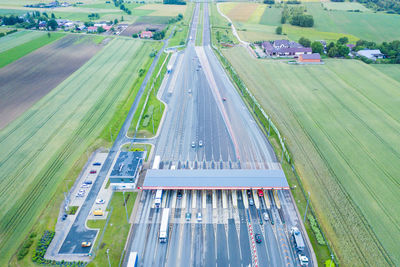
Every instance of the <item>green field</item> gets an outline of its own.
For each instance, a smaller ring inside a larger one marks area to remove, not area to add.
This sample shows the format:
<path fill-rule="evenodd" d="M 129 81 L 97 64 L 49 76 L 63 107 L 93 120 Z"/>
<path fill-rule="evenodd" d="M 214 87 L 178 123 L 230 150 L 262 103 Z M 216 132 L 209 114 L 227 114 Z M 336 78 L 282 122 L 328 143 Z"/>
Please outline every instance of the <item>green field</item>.
<path fill-rule="evenodd" d="M 92 267 L 99 266 L 99 267 L 108 266 L 108 260 L 106 252 L 108 248 L 111 266 L 118 266 L 130 228 L 130 225 L 127 221 L 126 216 L 126 212 L 124 204 L 124 197 L 126 202 L 128 213 L 128 217 L 130 217 L 136 198 L 137 194 L 136 192 L 128 192 L 123 196 L 123 192 L 115 192 L 113 195 L 110 205 L 110 210 L 112 207 L 112 211 L 110 219 L 105 231 L 100 245 L 98 238 L 93 247 L 96 254 L 95 258 L 88 266 Z M 87 224 L 89 228 L 97 229 L 101 229 L 99 236 L 103 233 L 106 220 L 88 220 Z"/>
<path fill-rule="evenodd" d="M 66 35 L 65 34 L 59 33 L 51 33 L 50 38 L 47 34 L 45 35 L 39 35 L 41 34 L 33 35 L 37 37 L 37 38 L 31 40 L 23 43 L 17 46 L 13 46 L 13 44 L 6 44 L 6 46 L 13 47 L 9 49 L 0 53 L 0 68 L 1 68 L 28 54 L 39 48 L 48 44 Z M 12 39 L 11 42 L 18 41 L 18 39 L 16 40 Z M 0 50 L 1 52 L 1 47 Z"/>
<path fill-rule="evenodd" d="M 377 69 L 387 75 L 396 80 L 400 82 L 400 65 L 396 64 L 372 64 L 371 66 Z"/>
<path fill-rule="evenodd" d="M 371 40 L 377 42 L 390 41 L 400 39 L 400 16 L 381 13 L 375 13 L 365 8 L 359 3 L 338 2 L 334 3 L 329 2 L 327 3 L 306 3 L 307 12 L 313 15 L 315 24 L 313 28 L 307 28 L 295 27 L 285 23 L 283 31 L 291 39 L 296 41 L 303 36 L 312 40 L 321 40 L 334 41 L 343 36 L 350 37 L 350 40 L 354 42 L 359 39 Z M 250 23 L 256 25 L 265 25 L 270 27 L 266 29 L 266 34 L 248 27 L 250 32 L 254 32 L 243 36 L 245 40 L 252 41 L 256 38 L 255 34 L 260 34 L 259 40 L 264 40 L 271 32 L 271 26 L 277 27 L 280 23 L 282 8 L 273 7 L 271 8 L 262 4 L 258 4 L 262 7 L 256 9 L 249 17 L 248 21 L 239 20 L 240 16 L 233 14 L 232 10 L 234 10 L 236 5 L 241 5 L 241 9 L 245 8 L 246 3 L 221 3 L 222 10 L 226 10 L 228 15 L 240 29 L 242 23 Z M 259 13 L 264 5 L 265 9 L 258 22 L 255 18 L 259 18 Z M 355 10 L 356 8 L 364 12 L 349 12 L 346 10 Z M 254 3 L 248 3 L 247 6 L 254 8 Z M 328 8 L 325 11 L 324 7 Z"/>
<path fill-rule="evenodd" d="M 109 132 L 105 127 L 114 116 L 120 103 L 124 102 L 130 93 L 139 74 L 139 69 L 149 67 L 148 61 L 153 60 L 149 56 L 153 46 L 146 42 L 123 39 L 116 39 L 111 42 L 82 67 L 38 102 L 30 109 L 0 132 L 0 151 L 5 151 L 0 156 L 0 204 L 0 253 L 5 261 L 1 265 L 5 264 L 24 238 L 48 203 L 60 184 L 65 188 L 63 181 L 71 170 L 89 147 L 98 144 L 98 138 L 104 131 Z M 55 218 L 50 221 L 54 222 Z"/>
<path fill-rule="evenodd" d="M 186 9 L 184 14 L 183 21 L 177 23 L 175 29 L 174 35 L 170 40 L 168 44 L 169 47 L 186 44 L 185 43 L 188 37 L 189 25 L 190 25 L 194 9 L 194 4 L 192 3 L 187 3 L 188 7 Z"/>
<path fill-rule="evenodd" d="M 0 38 L 0 53 L 22 44 L 33 40 L 45 34 L 45 32 L 39 31 L 19 31 L 14 33 Z"/>
<path fill-rule="evenodd" d="M 216 4 L 209 4 L 209 6 L 210 22 L 212 27 L 211 30 L 211 40 L 214 45 L 218 44 L 217 37 L 218 34 L 220 37 L 220 42 L 223 43 L 238 43 L 238 40 L 233 36 L 231 28 L 228 21 L 218 13 L 217 7 Z"/>
<path fill-rule="evenodd" d="M 225 54 L 239 74 L 284 135 L 306 189 L 311 192 L 311 201 L 343 266 L 377 266 L 400 265 L 397 242 L 400 238 L 400 206 L 392 204 L 400 201 L 399 177 L 400 173 L 400 148 L 398 140 L 398 133 L 400 129 L 398 102 L 400 95 L 400 84 L 371 66 L 355 60 L 327 60 L 325 65 L 311 66 L 290 65 L 283 61 L 272 61 L 258 60 L 251 57 L 244 48 L 224 49 Z"/>

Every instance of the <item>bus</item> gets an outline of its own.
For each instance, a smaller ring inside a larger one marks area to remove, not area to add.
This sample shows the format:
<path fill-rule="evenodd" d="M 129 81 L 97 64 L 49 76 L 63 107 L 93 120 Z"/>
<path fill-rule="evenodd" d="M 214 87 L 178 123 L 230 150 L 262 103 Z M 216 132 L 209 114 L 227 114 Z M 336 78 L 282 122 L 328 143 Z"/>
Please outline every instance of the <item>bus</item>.
<path fill-rule="evenodd" d="M 129 258 L 128 261 L 127 267 L 137 267 L 138 265 L 138 256 L 137 252 L 130 252 Z"/>
<path fill-rule="evenodd" d="M 171 209 L 168 208 L 164 209 L 162 214 L 160 230 L 159 235 L 159 239 L 160 243 L 164 243 L 167 242 L 168 237 L 169 225 L 169 214 L 170 210 Z"/>
<path fill-rule="evenodd" d="M 158 155 L 156 155 L 154 160 L 153 162 L 152 169 L 159 169 L 160 161 L 160 156 Z"/>
<path fill-rule="evenodd" d="M 161 205 L 162 199 L 163 190 L 162 189 L 158 189 L 156 192 L 155 199 L 155 205 L 158 209 Z"/>

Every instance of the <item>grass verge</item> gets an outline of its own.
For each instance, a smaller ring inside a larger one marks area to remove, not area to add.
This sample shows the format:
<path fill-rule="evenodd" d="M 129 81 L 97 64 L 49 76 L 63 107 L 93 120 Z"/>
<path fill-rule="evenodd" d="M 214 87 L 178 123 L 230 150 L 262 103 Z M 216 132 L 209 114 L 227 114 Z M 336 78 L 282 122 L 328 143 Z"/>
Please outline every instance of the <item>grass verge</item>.
<path fill-rule="evenodd" d="M 197 46 L 201 46 L 203 42 L 202 43 L 203 37 L 203 24 L 204 16 L 203 11 L 204 7 L 204 3 L 201 3 L 200 8 L 199 14 L 199 18 L 197 26 L 196 39 L 195 45 Z M 205 4 L 207 4 L 206 2 Z"/>
<path fill-rule="evenodd" d="M 134 135 L 138 138 L 148 138 L 153 137 L 157 133 L 158 127 L 161 121 L 165 106 L 157 97 L 157 93 L 160 86 L 164 78 L 170 54 L 163 53 L 160 58 L 158 62 L 154 72 L 148 83 L 144 93 L 147 96 L 142 98 L 140 101 L 137 109 L 134 115 L 130 126 L 128 132 L 128 136 L 133 137 Z M 138 126 L 138 124 L 140 118 L 140 122 Z"/>
<path fill-rule="evenodd" d="M 42 36 L 30 41 L 0 53 L 0 68 L 1 68 L 7 65 L 28 54 L 43 46 L 44 46 L 64 36 L 65 36 L 65 34 L 59 33 L 52 33 L 49 35 L 51 36 L 47 35 Z"/>
<path fill-rule="evenodd" d="M 151 153 L 152 148 L 153 148 L 152 144 L 144 143 L 133 143 L 133 145 L 129 144 L 126 144 L 121 148 L 124 149 L 127 151 L 147 151 L 146 157 L 145 160 L 146 161 L 148 160 L 149 156 Z"/>
<path fill-rule="evenodd" d="M 192 16 L 193 14 L 194 8 L 194 4 L 189 2 L 187 4 L 188 6 L 185 11 L 183 21 L 178 22 L 176 25 L 175 30 L 171 39 L 169 40 L 168 47 L 172 47 L 180 45 L 185 45 L 186 41 L 188 37 L 188 33 Z"/>
<path fill-rule="evenodd" d="M 127 210 L 129 219 L 136 199 L 137 193 L 135 192 L 127 192 L 123 195 L 122 191 L 114 193 L 108 210 L 112 210 L 109 221 L 106 227 L 104 227 L 107 220 L 88 220 L 86 225 L 90 228 L 100 229 L 98 237 L 103 236 L 102 240 L 97 239 L 94 245 L 93 250 L 96 256 L 92 262 L 88 264 L 89 267 L 108 266 L 107 250 L 109 250 L 109 255 L 111 266 L 118 266 L 122 260 L 125 242 L 129 232 L 130 225 L 127 221 L 127 217 L 126 210 Z"/>

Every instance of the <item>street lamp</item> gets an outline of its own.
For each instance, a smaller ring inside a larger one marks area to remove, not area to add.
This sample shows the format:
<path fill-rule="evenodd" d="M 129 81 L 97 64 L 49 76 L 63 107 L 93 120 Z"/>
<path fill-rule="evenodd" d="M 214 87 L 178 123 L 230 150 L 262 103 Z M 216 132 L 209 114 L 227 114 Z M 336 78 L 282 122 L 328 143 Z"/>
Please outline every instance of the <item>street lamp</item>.
<path fill-rule="evenodd" d="M 111 265 L 109 255 L 109 249 L 107 249 L 106 252 L 108 260 L 109 266 L 110 267 L 111 267 Z"/>

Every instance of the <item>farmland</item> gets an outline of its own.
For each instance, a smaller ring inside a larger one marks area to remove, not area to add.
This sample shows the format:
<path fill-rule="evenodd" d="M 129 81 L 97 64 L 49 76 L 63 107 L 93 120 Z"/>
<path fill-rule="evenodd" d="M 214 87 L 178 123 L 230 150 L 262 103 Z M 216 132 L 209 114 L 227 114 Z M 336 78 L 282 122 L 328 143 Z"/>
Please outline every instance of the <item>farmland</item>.
<path fill-rule="evenodd" d="M 400 65 L 396 64 L 373 64 L 375 65 L 370 65 L 392 78 L 400 82 Z"/>
<path fill-rule="evenodd" d="M 37 50 L 24 57 L 19 60 L 0 69 L 0 84 L 2 85 L 0 89 L 0 130 L 9 123 L 22 114 L 44 96 L 83 65 L 87 61 L 98 51 L 101 49 L 101 46 L 95 43 L 96 39 L 92 36 L 69 35 L 64 38 Z M 45 72 L 47 75 L 40 75 Z"/>
<path fill-rule="evenodd" d="M 0 38 L 0 53 L 30 41 L 35 39 L 45 34 L 44 32 L 34 31 L 19 31 L 17 32 Z"/>
<path fill-rule="evenodd" d="M 26 55 L 37 49 L 58 39 L 64 36 L 64 34 L 60 33 L 53 33 L 49 36 L 47 35 L 43 35 L 37 38 L 22 44 L 18 46 L 16 46 L 8 50 L 4 51 L 0 53 L 0 68 L 1 68 Z"/>
<path fill-rule="evenodd" d="M 400 29 L 396 26 L 400 24 L 400 17 L 397 15 L 393 15 L 382 13 L 374 13 L 358 3 L 310 3 L 305 3 L 307 8 L 307 12 L 313 15 L 315 23 L 314 28 L 304 28 L 292 26 L 288 24 L 284 24 L 283 31 L 291 40 L 297 40 L 302 36 L 315 40 L 324 39 L 329 41 L 336 40 L 342 36 L 347 36 L 352 41 L 360 39 L 372 40 L 376 42 L 388 41 L 400 39 Z M 282 8 L 272 7 L 270 9 L 268 5 L 249 3 L 220 3 L 221 10 L 237 24 L 239 29 L 244 27 L 241 23 L 270 26 L 265 30 L 271 34 L 271 26 L 279 26 Z M 363 11 L 361 12 L 347 12 L 356 9 Z M 246 30 L 256 32 L 247 25 Z M 241 10 L 248 10 L 242 13 Z M 246 39 L 246 34 L 242 36 Z M 247 40 L 251 41 L 252 37 Z"/>
<path fill-rule="evenodd" d="M 149 55 L 152 49 L 152 45 L 142 41 L 115 39 L 78 70 L 34 105 L 30 109 L 0 132 L 0 150 L 4 152 L 0 156 L 0 193 L 0 253 L 3 259 L 9 259 L 11 255 L 31 228 L 46 205 L 73 165 L 96 140 L 113 117 L 120 103 L 125 101 L 126 97 L 130 94 L 133 83 L 139 76 L 139 70 L 146 67 L 152 59 Z"/>
<path fill-rule="evenodd" d="M 302 66 L 290 65 L 282 61 L 267 61 L 254 59 L 242 48 L 223 50 L 225 54 L 246 84 L 264 108 L 271 116 L 286 139 L 294 159 L 296 168 L 302 178 L 305 189 L 311 192 L 311 201 L 343 266 L 354 265 L 359 266 L 364 265 L 377 266 L 398 265 L 400 261 L 397 242 L 400 238 L 400 206 L 392 204 L 400 201 L 399 175 L 400 157 L 400 149 L 397 140 L 400 129 L 398 102 L 400 94 L 400 83 L 374 68 L 359 61 L 349 60 L 327 60 L 325 66 Z"/>

